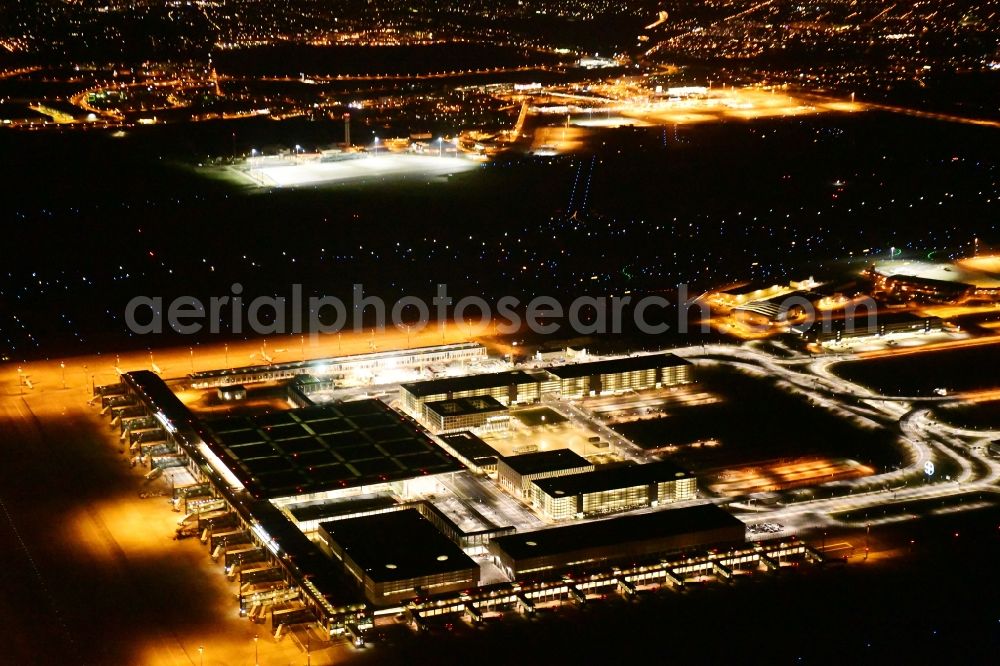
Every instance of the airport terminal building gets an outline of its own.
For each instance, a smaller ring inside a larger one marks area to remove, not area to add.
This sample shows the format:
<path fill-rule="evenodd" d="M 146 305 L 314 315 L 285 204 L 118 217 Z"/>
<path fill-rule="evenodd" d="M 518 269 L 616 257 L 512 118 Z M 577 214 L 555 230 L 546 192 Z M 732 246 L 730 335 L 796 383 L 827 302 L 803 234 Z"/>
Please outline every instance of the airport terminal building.
<path fill-rule="evenodd" d="M 233 416 L 203 421 L 195 416 L 156 374 L 146 371 L 124 373 L 120 387 L 108 387 L 108 391 L 123 391 L 106 398 L 121 414 L 137 411 L 144 415 L 118 418 L 124 441 L 131 441 L 130 424 L 156 422 L 175 456 L 196 481 L 190 489 L 203 492 L 186 502 L 184 521 L 212 539 L 211 551 L 224 559 L 227 576 L 240 580 L 240 607 L 250 615 L 268 609 L 274 626 L 322 619 L 330 628 L 348 626 L 351 617 L 365 609 L 333 567 L 332 552 L 313 542 L 304 530 L 329 522 L 338 509 L 352 514 L 352 519 L 379 520 L 400 507 L 392 497 L 406 498 L 434 491 L 441 477 L 462 470 L 463 466 L 411 420 L 375 399 L 317 405 L 250 416 Z M 484 536 L 460 534 L 451 539 L 433 520 L 449 528 L 447 519 L 427 506 L 419 527 L 400 523 L 395 539 L 419 529 L 421 542 L 433 545 L 435 565 L 398 558 L 397 571 L 383 565 L 384 572 L 360 577 L 366 599 L 384 601 L 411 597 L 413 589 L 445 590 L 478 582 L 479 566 L 466 557 L 458 541 L 486 541 L 497 529 Z M 268 591 L 243 594 L 260 576 L 267 576 Z M 360 555 L 355 562 L 361 569 L 371 564 Z"/>
<path fill-rule="evenodd" d="M 433 491 L 436 476 L 462 470 L 461 465 L 409 420 L 378 399 L 309 406 L 250 417 L 236 416 L 205 421 L 205 434 L 225 466 L 249 491 L 278 505 L 337 498 L 345 495 L 391 491 L 404 498 Z"/>
<path fill-rule="evenodd" d="M 443 431 L 462 428 L 438 438 L 380 400 L 365 399 L 313 404 L 308 395 L 311 384 L 305 377 L 288 388 L 292 409 L 239 410 L 221 418 L 194 414 L 159 376 L 146 370 L 122 374 L 121 383 L 94 391 L 121 429 L 121 440 L 133 448 L 162 450 L 162 467 L 154 460 L 148 478 L 172 464 L 185 469 L 184 487 L 174 488 L 182 517 L 176 534 L 208 538 L 213 556 L 222 558 L 228 578 L 240 582 L 239 607 L 254 620 L 269 616 L 275 626 L 320 620 L 332 631 L 352 631 L 351 625 L 373 617 L 366 608 L 403 603 L 416 598 L 476 589 L 482 569 L 467 553 L 484 553 L 493 541 L 516 535 L 514 522 L 500 523 L 434 498 L 454 483 L 464 468 L 496 474 L 500 485 L 516 496 L 531 501 L 532 484 L 559 476 L 594 472 L 594 465 L 570 450 L 553 450 L 504 458 L 469 430 L 482 427 L 480 419 L 505 418 L 511 402 L 536 402 L 544 392 L 560 393 L 562 378 L 544 369 L 479 375 L 417 383 L 403 388 L 422 409 L 428 406 Z M 571 511 L 597 514 L 684 496 L 684 479 L 651 476 L 642 483 L 602 473 L 575 491 Z M 576 364 L 575 380 L 598 378 L 603 392 L 662 383 L 665 367 L 687 367 L 660 354 L 614 361 Z M 200 378 L 226 391 L 235 389 L 237 376 L 261 382 L 266 377 L 231 371 Z M 562 515 L 564 501 L 549 487 L 551 515 Z M 479 354 L 475 348 L 448 349 L 440 354 Z M 298 379 L 300 367 L 273 369 Z M 392 363 L 387 356 L 365 358 L 364 363 Z M 606 378 L 630 376 L 634 378 L 617 383 Z M 317 383 L 337 382 L 326 373 Z"/>

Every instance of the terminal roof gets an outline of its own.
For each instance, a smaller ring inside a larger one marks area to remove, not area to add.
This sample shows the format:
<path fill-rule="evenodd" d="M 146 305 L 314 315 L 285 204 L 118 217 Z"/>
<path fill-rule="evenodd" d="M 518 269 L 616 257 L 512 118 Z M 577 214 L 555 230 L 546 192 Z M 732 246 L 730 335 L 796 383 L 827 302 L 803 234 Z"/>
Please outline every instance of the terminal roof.
<path fill-rule="evenodd" d="M 228 468 L 257 496 L 274 498 L 396 481 L 420 476 L 460 470 L 460 464 L 436 444 L 411 421 L 377 399 L 312 406 L 250 417 L 231 417 L 206 422 L 207 433 Z"/>
<path fill-rule="evenodd" d="M 468 430 L 439 436 L 441 439 L 457 453 L 464 458 L 479 465 L 497 461 L 500 456 L 498 452 L 476 435 Z"/>
<path fill-rule="evenodd" d="M 511 456 L 502 458 L 503 462 L 513 470 L 522 476 L 583 467 L 592 465 L 586 459 L 569 449 L 556 449 L 558 450 L 543 451 Z"/>
<path fill-rule="evenodd" d="M 407 579 L 478 568 L 477 564 L 454 543 L 446 537 L 415 509 L 404 509 L 373 515 L 322 523 L 319 528 L 348 555 L 374 581 L 381 582 Z"/>
<path fill-rule="evenodd" d="M 294 505 L 288 510 L 297 521 L 302 522 L 317 520 L 331 519 L 340 516 L 352 515 L 388 509 L 398 504 L 388 493 L 355 496 L 331 500 L 320 501 Z"/>
<path fill-rule="evenodd" d="M 472 415 L 476 414 L 506 411 L 508 409 L 494 398 L 488 395 L 484 396 L 469 397 L 446 400 L 435 401 L 424 403 L 427 409 L 442 417 Z"/>
<path fill-rule="evenodd" d="M 663 510 L 571 525 L 515 534 L 496 538 L 493 542 L 514 559 L 523 559 L 557 555 L 589 548 L 607 548 L 631 542 L 678 536 L 689 533 L 743 526 L 742 522 L 724 510 L 713 504 L 704 504 L 691 507 Z"/>

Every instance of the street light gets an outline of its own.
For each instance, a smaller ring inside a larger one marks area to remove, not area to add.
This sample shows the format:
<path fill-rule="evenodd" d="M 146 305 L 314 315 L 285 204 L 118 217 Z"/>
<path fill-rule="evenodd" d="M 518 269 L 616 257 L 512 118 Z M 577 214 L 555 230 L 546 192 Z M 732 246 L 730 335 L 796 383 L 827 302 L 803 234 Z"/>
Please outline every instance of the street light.
<path fill-rule="evenodd" d="M 200 666 L 204 666 L 204 657 L 203 659 L 204 651 L 204 646 L 200 646 L 199 645 L 198 650 L 200 657 Z"/>
<path fill-rule="evenodd" d="M 259 666 L 258 647 L 258 635 L 254 635 L 255 657 L 255 666 Z"/>
<path fill-rule="evenodd" d="M 438 139 L 439 147 L 439 157 L 443 157 L 443 137 L 439 137 Z"/>
<path fill-rule="evenodd" d="M 374 151 L 376 158 L 378 154 L 379 141 L 379 137 L 375 135 L 374 140 Z"/>

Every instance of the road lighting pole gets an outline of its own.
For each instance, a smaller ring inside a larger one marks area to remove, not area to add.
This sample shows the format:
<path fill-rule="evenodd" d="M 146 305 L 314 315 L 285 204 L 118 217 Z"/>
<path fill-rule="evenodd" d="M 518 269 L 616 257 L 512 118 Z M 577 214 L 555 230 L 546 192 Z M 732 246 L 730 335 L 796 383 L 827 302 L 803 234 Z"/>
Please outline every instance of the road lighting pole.
<path fill-rule="evenodd" d="M 60 362 L 61 373 L 62 375 L 62 381 L 63 387 L 65 390 L 66 386 L 65 366 L 65 362 Z"/>
<path fill-rule="evenodd" d="M 258 645 L 258 635 L 254 635 L 255 657 L 255 666 L 259 666 Z"/>
<path fill-rule="evenodd" d="M 379 139 L 376 135 L 374 138 L 374 151 L 376 158 L 378 154 L 379 140 Z"/>
<path fill-rule="evenodd" d="M 200 666 L 204 666 L 204 657 L 203 659 L 204 651 L 204 646 L 199 646 L 198 649 L 199 654 L 200 658 Z"/>
<path fill-rule="evenodd" d="M 439 137 L 438 139 L 439 147 L 439 158 L 444 156 L 443 155 L 443 137 Z"/>

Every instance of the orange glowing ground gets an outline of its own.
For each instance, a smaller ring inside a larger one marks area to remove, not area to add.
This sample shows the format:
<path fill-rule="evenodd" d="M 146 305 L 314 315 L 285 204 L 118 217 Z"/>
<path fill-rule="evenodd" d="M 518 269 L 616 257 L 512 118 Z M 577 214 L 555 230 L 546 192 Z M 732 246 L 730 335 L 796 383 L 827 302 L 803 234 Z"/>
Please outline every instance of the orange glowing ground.
<path fill-rule="evenodd" d="M 720 495 L 731 496 L 757 492 L 780 490 L 813 485 L 839 480 L 858 478 L 875 474 L 873 469 L 848 459 L 832 459 L 816 457 L 798 459 L 792 462 L 776 462 L 727 470 L 718 475 L 719 480 L 709 486 L 712 491 Z"/>
<path fill-rule="evenodd" d="M 991 254 L 965 258 L 955 262 L 964 268 L 989 273 L 995 273 L 1000 274 L 1000 254 Z"/>
<path fill-rule="evenodd" d="M 996 335 L 964 340 L 950 341 L 935 343 L 913 348 L 891 349 L 859 353 L 858 357 L 864 359 L 870 359 L 901 356 L 940 351 L 985 346 L 1000 343 L 1000 335 Z"/>
<path fill-rule="evenodd" d="M 98 386 L 118 382 L 117 368 L 124 372 L 136 370 L 152 369 L 165 378 L 179 378 L 193 372 L 267 364 L 262 358 L 265 352 L 272 362 L 278 363 L 420 347 L 469 341 L 492 333 L 492 325 L 485 323 L 430 322 L 422 331 L 389 328 L 373 333 L 371 329 L 319 335 L 315 337 L 295 335 L 251 339 L 152 350 L 100 354 L 29 362 L 0 364 L 0 384 L 8 395 L 29 394 L 85 389 L 89 393 L 92 383 Z"/>

